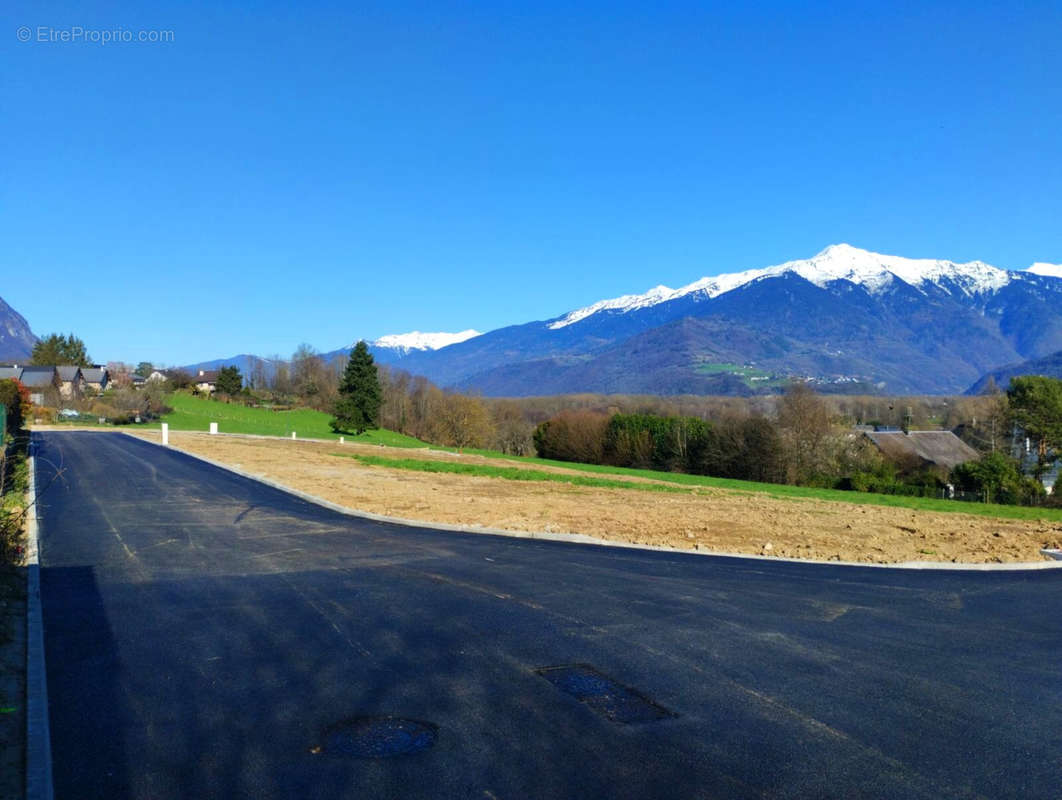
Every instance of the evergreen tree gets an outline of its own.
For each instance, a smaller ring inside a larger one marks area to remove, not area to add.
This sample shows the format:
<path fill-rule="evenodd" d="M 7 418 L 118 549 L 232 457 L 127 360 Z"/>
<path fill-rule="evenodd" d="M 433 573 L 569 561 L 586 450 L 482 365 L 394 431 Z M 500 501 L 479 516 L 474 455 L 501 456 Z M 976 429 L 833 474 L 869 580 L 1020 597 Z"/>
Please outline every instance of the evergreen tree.
<path fill-rule="evenodd" d="M 1011 377 L 1008 395 L 1011 413 L 1015 422 L 1022 428 L 1025 434 L 1037 444 L 1038 463 L 1036 469 L 1036 478 L 1041 479 L 1048 466 L 1048 451 L 1062 449 L 1062 380 L 1036 375 Z"/>
<path fill-rule="evenodd" d="M 52 334 L 38 341 L 33 348 L 31 358 L 34 365 L 45 366 L 64 365 L 87 366 L 91 363 L 84 342 L 71 333 L 67 337 L 60 334 Z"/>
<path fill-rule="evenodd" d="M 236 395 L 242 390 L 243 384 L 243 379 L 240 370 L 235 366 L 221 367 L 216 382 L 216 388 L 219 393 L 230 395 Z"/>
<path fill-rule="evenodd" d="M 382 394 L 377 367 L 365 341 L 359 341 L 353 350 L 339 386 L 339 398 L 335 404 L 334 417 L 330 424 L 334 431 L 363 433 L 366 429 L 376 429 L 378 425 Z"/>

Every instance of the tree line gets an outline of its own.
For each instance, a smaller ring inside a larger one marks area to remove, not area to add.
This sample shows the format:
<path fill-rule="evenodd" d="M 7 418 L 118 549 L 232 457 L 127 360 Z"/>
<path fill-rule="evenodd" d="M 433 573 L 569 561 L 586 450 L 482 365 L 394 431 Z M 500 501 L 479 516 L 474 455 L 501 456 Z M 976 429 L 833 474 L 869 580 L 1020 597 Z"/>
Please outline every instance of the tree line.
<path fill-rule="evenodd" d="M 345 358 L 327 365 L 306 345 L 292 359 L 292 375 L 299 376 L 294 402 L 332 410 L 334 430 L 358 433 L 378 426 L 436 444 L 569 461 L 682 472 L 763 482 L 933 496 L 957 490 L 1000 502 L 1042 502 L 1044 492 L 1038 480 L 1027 478 L 1011 451 L 1017 429 L 1036 443 L 1038 458 L 1034 479 L 1042 477 L 1051 456 L 1062 450 L 1062 381 L 1039 377 L 1015 378 L 1006 394 L 992 387 L 980 397 L 869 397 L 820 395 L 805 383 L 794 383 L 781 396 L 745 398 L 684 396 L 678 397 L 580 395 L 499 399 L 442 389 L 424 377 L 376 363 L 363 341 Z M 986 457 L 951 471 L 914 460 L 907 463 L 886 460 L 863 436 L 853 433 L 854 426 L 898 426 L 951 429 Z M 275 401 L 288 378 L 279 371 L 269 392 Z M 245 386 L 243 393 L 252 396 L 262 393 Z"/>
<path fill-rule="evenodd" d="M 376 364 L 365 342 L 357 342 L 349 357 L 340 356 L 327 363 L 310 345 L 301 345 L 289 363 L 276 360 L 271 376 L 262 361 L 251 361 L 251 376 L 245 379 L 234 366 L 232 380 L 218 372 L 218 400 L 275 407 L 308 407 L 331 413 L 333 430 L 356 434 L 378 427 L 409 435 L 430 443 L 458 448 L 487 449 L 515 455 L 534 455 L 532 436 L 534 425 L 518 401 L 484 398 L 478 395 L 442 389 L 428 379 L 397 368 Z M 183 388 L 170 381 L 169 388 Z"/>
<path fill-rule="evenodd" d="M 618 466 L 682 472 L 756 481 L 817 486 L 834 485 L 839 473 L 881 470 L 880 459 L 851 436 L 847 427 L 831 414 L 825 400 L 804 384 L 796 384 L 779 400 L 777 417 L 754 413 L 731 413 L 713 421 L 695 417 L 639 412 L 627 413 L 569 409 L 538 425 L 532 438 L 539 457 L 568 461 L 580 461 Z"/>
<path fill-rule="evenodd" d="M 951 399 L 967 416 L 956 428 L 983 456 L 949 470 L 913 459 L 906 462 L 889 461 L 854 427 L 854 420 L 837 413 L 837 400 L 819 395 L 805 384 L 794 384 L 774 402 L 771 416 L 746 409 L 722 414 L 713 420 L 690 416 L 568 407 L 537 426 L 533 435 L 534 448 L 541 458 L 689 473 L 764 482 L 887 493 L 945 496 L 966 492 L 989 503 L 1058 503 L 1058 496 L 1047 500 L 1041 481 L 1050 461 L 1062 454 L 1062 381 L 1035 375 L 1013 379 L 1008 393 L 992 392 L 980 398 Z M 1036 455 L 1032 476 L 1026 475 L 1013 451 L 1015 433 L 1028 438 Z M 908 422 L 915 416 L 905 409 Z"/>

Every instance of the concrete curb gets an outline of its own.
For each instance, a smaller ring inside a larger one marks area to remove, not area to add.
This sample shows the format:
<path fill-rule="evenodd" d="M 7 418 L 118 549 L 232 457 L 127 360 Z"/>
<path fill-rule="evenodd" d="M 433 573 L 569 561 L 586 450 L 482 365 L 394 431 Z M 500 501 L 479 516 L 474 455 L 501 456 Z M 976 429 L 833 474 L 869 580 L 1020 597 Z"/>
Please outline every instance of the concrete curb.
<path fill-rule="evenodd" d="M 304 500 L 348 516 L 375 521 L 413 527 L 454 532 L 492 535 L 513 538 L 533 539 L 682 554 L 686 555 L 779 562 L 888 569 L 988 571 L 1019 571 L 1049 569 L 1062 569 L 1062 561 L 1026 562 L 995 564 L 974 564 L 943 562 L 907 562 L 892 564 L 875 564 L 845 561 L 829 561 L 682 549 L 663 546 L 620 542 L 582 534 L 523 531 L 442 523 L 388 516 L 349 508 L 270 479 L 218 461 L 122 431 L 121 435 L 165 449 L 169 449 L 248 479 L 254 480 Z M 273 438 L 284 441 L 283 437 L 254 437 L 259 438 Z M 254 436 L 239 434 L 229 434 L 233 436 Z"/>
<path fill-rule="evenodd" d="M 27 523 L 27 639 L 26 716 L 27 733 L 26 744 L 26 783 L 25 792 L 27 800 L 53 800 L 52 771 L 42 609 L 40 593 L 40 578 L 38 514 L 32 439 L 28 461 L 28 492 L 31 502 Z"/>

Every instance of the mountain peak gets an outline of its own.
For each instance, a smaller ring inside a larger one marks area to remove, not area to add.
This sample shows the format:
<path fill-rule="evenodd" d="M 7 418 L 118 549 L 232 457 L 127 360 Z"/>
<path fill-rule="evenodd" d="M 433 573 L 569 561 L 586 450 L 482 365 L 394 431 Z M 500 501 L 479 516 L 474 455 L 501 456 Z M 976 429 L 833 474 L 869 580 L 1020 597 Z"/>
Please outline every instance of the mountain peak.
<path fill-rule="evenodd" d="M 876 255 L 860 248 L 855 247 L 846 243 L 839 243 L 829 245 L 817 254 L 814 258 L 850 257 L 855 255 L 868 256 Z"/>
<path fill-rule="evenodd" d="M 776 266 L 706 277 L 675 290 L 660 285 L 641 295 L 628 295 L 601 301 L 569 313 L 551 322 L 548 327 L 554 330 L 568 326 L 600 312 L 623 313 L 695 294 L 711 299 L 755 281 L 793 273 L 822 288 L 836 281 L 845 281 L 858 285 L 873 294 L 883 291 L 897 279 L 923 292 L 925 284 L 932 284 L 950 291 L 956 290 L 970 296 L 996 291 L 1011 281 L 1010 272 L 979 261 L 963 263 L 934 259 L 913 259 L 876 253 L 844 243 L 829 245 L 812 258 L 787 262 Z"/>
<path fill-rule="evenodd" d="M 373 346 L 398 350 L 407 353 L 412 350 L 437 350 L 452 344 L 462 342 L 482 334 L 472 328 L 455 333 L 443 332 L 426 332 L 414 331 L 402 334 L 385 335 L 372 342 Z"/>

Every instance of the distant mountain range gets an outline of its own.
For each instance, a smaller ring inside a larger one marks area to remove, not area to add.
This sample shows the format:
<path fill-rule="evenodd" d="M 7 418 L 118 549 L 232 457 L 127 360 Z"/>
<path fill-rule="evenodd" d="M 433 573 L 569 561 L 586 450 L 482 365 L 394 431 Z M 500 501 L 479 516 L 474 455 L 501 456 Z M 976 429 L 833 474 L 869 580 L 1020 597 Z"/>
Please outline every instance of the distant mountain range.
<path fill-rule="evenodd" d="M 1001 390 L 1007 390 L 1012 377 L 1023 375 L 1039 375 L 1062 379 L 1062 350 L 1044 357 L 998 368 L 989 372 L 967 390 L 967 394 L 980 394 L 985 391 L 991 381 Z"/>
<path fill-rule="evenodd" d="M 548 320 L 514 325 L 481 334 L 412 334 L 384 337 L 371 345 L 377 360 L 427 377 L 440 384 L 501 397 L 574 392 L 755 394 L 776 391 L 793 377 L 812 381 L 824 391 L 947 394 L 963 392 L 989 370 L 1062 351 L 1062 266 L 1042 263 L 1021 271 L 1004 270 L 979 261 L 964 263 L 883 255 L 842 244 L 830 246 L 814 257 L 765 268 L 703 278 L 679 289 L 658 286 L 648 292 L 604 300 Z M 346 347 L 325 356 L 348 352 Z"/>
<path fill-rule="evenodd" d="M 0 362 L 17 362 L 27 360 L 31 354 L 32 350 L 38 339 L 32 332 L 25 318 L 0 298 Z"/>

